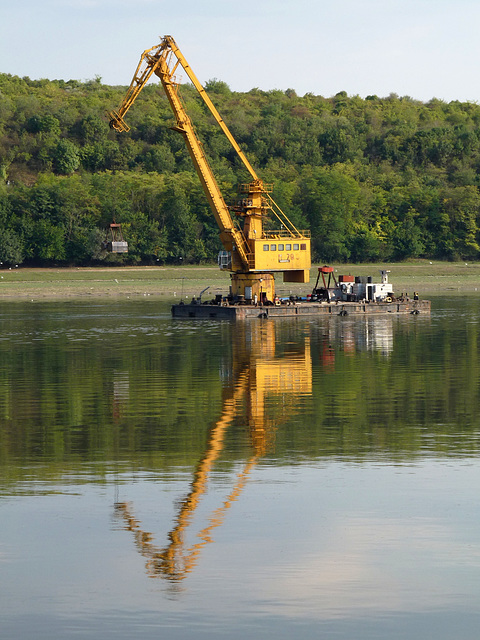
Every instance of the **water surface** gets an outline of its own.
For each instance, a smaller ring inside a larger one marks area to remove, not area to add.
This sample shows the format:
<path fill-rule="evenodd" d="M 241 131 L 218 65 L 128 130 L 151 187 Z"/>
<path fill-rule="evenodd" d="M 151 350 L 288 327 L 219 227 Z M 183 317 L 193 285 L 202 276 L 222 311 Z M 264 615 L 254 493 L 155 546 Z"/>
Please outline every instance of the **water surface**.
<path fill-rule="evenodd" d="M 171 320 L 168 307 L 155 301 L 23 303 L 3 304 L 0 313 L 0 550 L 2 639 L 193 638 L 404 638 L 469 639 L 475 637 L 480 617 L 480 511 L 478 507 L 480 418 L 479 299 L 434 298 L 432 316 L 261 320 L 245 323 Z"/>

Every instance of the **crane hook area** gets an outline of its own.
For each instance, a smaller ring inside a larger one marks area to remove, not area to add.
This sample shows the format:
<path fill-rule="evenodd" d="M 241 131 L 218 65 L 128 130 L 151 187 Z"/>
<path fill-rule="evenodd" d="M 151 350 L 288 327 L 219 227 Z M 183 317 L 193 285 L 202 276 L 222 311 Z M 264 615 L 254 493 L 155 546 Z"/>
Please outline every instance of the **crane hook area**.
<path fill-rule="evenodd" d="M 122 225 L 114 222 L 109 225 L 109 227 L 107 230 L 105 239 L 102 244 L 102 248 L 106 250 L 111 253 L 128 253 L 128 243 L 124 240 L 121 226 Z"/>
<path fill-rule="evenodd" d="M 127 132 L 131 129 L 122 118 L 116 111 L 106 112 L 109 119 L 109 124 L 110 128 L 116 131 L 121 132 Z"/>

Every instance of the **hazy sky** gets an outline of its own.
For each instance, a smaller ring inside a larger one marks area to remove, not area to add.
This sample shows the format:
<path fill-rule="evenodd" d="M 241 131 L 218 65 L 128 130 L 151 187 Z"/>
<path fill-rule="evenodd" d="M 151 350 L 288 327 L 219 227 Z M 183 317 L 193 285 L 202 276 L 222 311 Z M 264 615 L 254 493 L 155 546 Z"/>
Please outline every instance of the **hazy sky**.
<path fill-rule="evenodd" d="M 29 78 L 70 79 L 87 80 L 99 75 L 106 84 L 129 84 L 142 51 L 157 44 L 161 35 L 172 35 L 201 82 L 214 78 L 227 82 L 232 90 L 243 91 L 256 87 L 266 90 L 294 88 L 300 96 L 308 92 L 327 97 L 344 90 L 349 94 L 388 96 L 391 92 L 426 101 L 433 97 L 445 100 L 480 101 L 480 0 L 472 0 L 279 0 L 85 0 L 23 0 L 19 2 L 0 0 L 0 71 Z"/>

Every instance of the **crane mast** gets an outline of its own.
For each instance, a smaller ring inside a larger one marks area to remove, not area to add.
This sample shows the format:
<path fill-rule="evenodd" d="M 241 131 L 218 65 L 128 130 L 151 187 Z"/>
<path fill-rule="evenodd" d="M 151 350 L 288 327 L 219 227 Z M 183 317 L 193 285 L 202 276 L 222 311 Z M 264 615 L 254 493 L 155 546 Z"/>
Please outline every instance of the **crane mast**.
<path fill-rule="evenodd" d="M 172 128 L 182 134 L 220 232 L 220 239 L 228 257 L 227 266 L 231 272 L 231 294 L 234 299 L 255 299 L 272 303 L 275 295 L 274 272 L 282 271 L 286 282 L 308 282 L 310 263 L 310 233 L 297 230 L 271 197 L 271 185 L 266 185 L 258 176 L 226 125 L 171 36 L 164 36 L 159 44 L 143 52 L 132 81 L 120 108 L 109 113 L 111 127 L 120 132 L 130 130 L 123 118 L 152 75 L 158 75 L 176 120 L 176 125 Z M 252 181 L 242 186 L 243 198 L 237 206 L 231 209 L 227 206 L 191 120 L 180 97 L 175 73 L 179 66 L 183 68 L 250 175 Z M 281 231 L 265 231 L 263 222 L 271 212 L 280 221 Z M 232 218 L 231 210 L 244 219 L 242 227 Z"/>

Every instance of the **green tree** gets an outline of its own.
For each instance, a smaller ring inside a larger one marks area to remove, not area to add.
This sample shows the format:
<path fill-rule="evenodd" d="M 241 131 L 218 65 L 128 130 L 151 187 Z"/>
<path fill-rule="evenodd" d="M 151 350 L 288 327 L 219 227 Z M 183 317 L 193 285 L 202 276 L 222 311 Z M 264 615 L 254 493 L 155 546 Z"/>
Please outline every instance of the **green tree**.
<path fill-rule="evenodd" d="M 186 194 L 182 185 L 178 180 L 171 180 L 167 187 L 165 200 L 162 206 L 162 215 L 168 234 L 168 254 L 173 261 L 192 262 L 199 262 L 207 258 L 201 237 L 201 224 L 190 208 Z"/>
<path fill-rule="evenodd" d="M 22 238 L 12 229 L 0 227 L 0 263 L 7 264 L 21 264 L 24 259 Z"/>
<path fill-rule="evenodd" d="M 56 173 L 66 175 L 73 173 L 80 166 L 80 156 L 78 148 L 74 143 L 66 139 L 60 141 L 55 147 L 52 152 L 53 165 Z"/>
<path fill-rule="evenodd" d="M 401 260 L 408 258 L 418 257 L 422 255 L 424 248 L 422 233 L 420 228 L 416 221 L 418 214 L 413 208 L 410 208 L 401 222 L 397 223 L 392 234 L 393 252 L 394 259 Z"/>
<path fill-rule="evenodd" d="M 448 227 L 451 244 L 445 256 L 451 259 L 476 259 L 480 252 L 479 240 L 480 236 L 480 197 L 477 187 L 464 186 L 446 189 L 442 192 L 443 198 L 443 210 L 448 218 Z"/>
<path fill-rule="evenodd" d="M 93 144 L 105 139 L 109 132 L 109 127 L 103 118 L 96 114 L 89 114 L 82 118 L 78 123 L 76 128 L 78 137 L 81 144 Z"/>
<path fill-rule="evenodd" d="M 300 202 L 302 209 L 306 214 L 311 228 L 314 259 L 318 261 L 346 261 L 350 258 L 349 240 L 357 213 L 361 195 L 360 187 L 355 180 L 341 171 L 339 167 L 307 167 L 302 174 L 300 185 Z"/>

